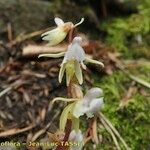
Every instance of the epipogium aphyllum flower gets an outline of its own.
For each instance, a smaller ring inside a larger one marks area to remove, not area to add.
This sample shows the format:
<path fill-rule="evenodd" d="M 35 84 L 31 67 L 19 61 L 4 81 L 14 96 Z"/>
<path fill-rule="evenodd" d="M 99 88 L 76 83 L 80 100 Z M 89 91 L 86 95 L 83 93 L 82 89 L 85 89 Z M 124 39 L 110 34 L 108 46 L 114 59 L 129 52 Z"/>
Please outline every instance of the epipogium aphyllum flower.
<path fill-rule="evenodd" d="M 91 118 L 96 113 L 101 109 L 99 108 L 102 108 L 104 104 L 103 99 L 103 93 L 102 89 L 95 87 L 96 88 L 92 88 L 89 90 L 81 101 L 77 101 L 74 107 L 73 114 L 76 118 L 78 118 L 83 115 L 86 114 L 87 116 L 87 117 Z M 98 98 L 99 97 L 101 98 Z"/>
<path fill-rule="evenodd" d="M 66 74 L 66 80 L 67 86 L 68 86 L 72 78 L 75 76 L 79 83 L 80 84 L 84 83 L 83 82 L 83 79 L 81 65 L 83 69 L 86 69 L 86 67 L 84 63 L 83 62 L 85 61 L 90 63 L 97 64 L 103 67 L 104 67 L 103 63 L 100 62 L 92 59 L 86 56 L 86 55 L 82 47 L 81 46 L 82 38 L 80 37 L 75 37 L 72 42 L 68 47 L 67 51 L 55 54 L 42 54 L 38 56 L 41 57 L 46 57 L 57 58 L 62 57 L 64 56 L 59 73 L 59 82 L 61 83 L 65 72 Z"/>
<path fill-rule="evenodd" d="M 101 89 L 97 87 L 93 88 L 90 88 L 92 89 L 88 90 L 84 97 L 80 99 L 74 98 L 65 98 L 59 97 L 54 99 L 53 102 L 58 101 L 74 102 L 70 104 L 66 106 L 66 107 L 62 113 L 61 117 L 60 118 L 60 130 L 64 131 L 67 119 L 68 119 L 68 117 L 72 119 L 73 125 L 73 130 L 74 128 L 77 132 L 79 129 L 79 117 L 85 114 L 89 118 L 93 117 L 103 106 L 104 105 L 103 98 L 103 93 L 102 89 Z"/>
<path fill-rule="evenodd" d="M 80 22 L 74 25 L 72 22 L 68 22 L 64 23 L 65 22 L 61 19 L 56 17 L 54 20 L 57 26 L 56 28 L 50 31 L 48 31 L 44 33 L 41 35 L 43 40 L 45 40 L 49 42 L 48 44 L 49 46 L 53 46 L 58 44 L 63 41 L 71 29 L 75 28 L 76 27 L 81 24 L 84 20 L 84 18 L 82 18 Z"/>

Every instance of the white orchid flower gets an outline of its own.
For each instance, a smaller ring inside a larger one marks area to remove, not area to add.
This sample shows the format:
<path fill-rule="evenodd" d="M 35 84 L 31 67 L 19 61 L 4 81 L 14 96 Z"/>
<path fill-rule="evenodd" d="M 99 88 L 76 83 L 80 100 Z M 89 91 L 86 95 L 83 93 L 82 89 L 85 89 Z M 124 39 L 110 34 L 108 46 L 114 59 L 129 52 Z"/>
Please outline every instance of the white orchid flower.
<path fill-rule="evenodd" d="M 82 136 L 81 130 L 75 131 L 76 130 L 72 130 L 69 136 L 69 141 L 73 143 L 74 143 L 70 148 L 70 150 L 82 150 L 83 144 L 83 134 Z"/>
<path fill-rule="evenodd" d="M 83 115 L 86 114 L 87 116 L 87 117 L 91 118 L 89 117 L 93 117 L 94 114 L 99 111 L 99 109 L 103 107 L 104 104 L 102 94 L 103 93 L 102 89 L 98 88 L 93 88 L 91 89 L 90 89 L 81 101 L 77 101 L 74 108 L 73 113 L 73 115 L 77 118 L 78 118 Z M 100 96 L 101 96 L 100 98 L 96 98 Z"/>
<path fill-rule="evenodd" d="M 84 21 L 84 18 L 82 18 L 80 22 L 74 25 L 72 22 L 68 22 L 64 23 L 65 22 L 61 19 L 56 17 L 54 20 L 57 26 L 58 27 L 50 31 L 48 31 L 42 34 L 41 36 L 43 40 L 49 41 L 49 45 L 48 43 L 49 46 L 53 46 L 58 44 L 64 40 L 68 33 L 72 28 L 74 28 L 79 25 Z"/>
<path fill-rule="evenodd" d="M 71 118 L 73 125 L 72 129 L 77 130 L 79 130 L 79 117 L 85 114 L 86 114 L 88 118 L 90 118 L 94 116 L 94 114 L 98 113 L 98 111 L 102 108 L 104 104 L 103 103 L 103 96 L 102 98 L 103 93 L 102 89 L 96 87 L 89 90 L 84 97 L 78 98 L 67 98 L 59 97 L 55 98 L 52 100 L 52 104 L 57 101 L 71 102 L 70 104 L 66 106 L 61 115 L 60 120 L 60 130 L 63 131 L 65 130 L 65 128 L 68 117 Z M 99 97 L 101 98 L 98 98 Z"/>
<path fill-rule="evenodd" d="M 74 41 L 68 46 L 67 52 L 63 52 L 55 54 L 42 54 L 38 56 L 41 57 L 47 57 L 58 58 L 64 56 L 63 63 L 62 61 L 61 67 L 59 73 L 59 81 L 61 84 L 63 76 L 66 70 L 66 78 L 67 86 L 68 86 L 71 80 L 74 76 L 76 77 L 80 85 L 81 83 L 82 85 L 83 81 L 81 65 L 83 69 L 86 69 L 86 67 L 84 63 L 83 63 L 84 61 L 100 65 L 100 66 L 104 67 L 103 63 L 100 62 L 86 57 L 85 53 L 82 47 L 81 46 L 82 38 L 80 37 L 76 37 L 72 40 Z"/>
<path fill-rule="evenodd" d="M 83 62 L 85 59 L 85 53 L 82 47 L 81 48 L 81 44 L 82 40 L 81 37 L 75 37 L 73 40 L 72 44 L 70 44 L 66 53 L 65 54 L 63 61 L 61 65 L 61 68 L 59 74 L 59 82 L 61 83 L 65 70 L 66 70 L 66 78 L 67 86 L 68 86 L 73 76 L 75 75 L 80 85 L 81 84 L 83 83 L 82 71 L 80 65 L 81 64 L 84 69 L 86 69 L 85 64 L 84 66 Z"/>

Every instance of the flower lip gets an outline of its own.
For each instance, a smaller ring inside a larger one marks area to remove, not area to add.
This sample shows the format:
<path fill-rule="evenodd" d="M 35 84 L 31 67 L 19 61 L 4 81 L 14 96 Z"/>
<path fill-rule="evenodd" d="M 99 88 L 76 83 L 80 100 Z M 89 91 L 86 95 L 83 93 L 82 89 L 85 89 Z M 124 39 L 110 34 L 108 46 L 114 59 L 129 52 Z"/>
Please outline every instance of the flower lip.
<path fill-rule="evenodd" d="M 93 99 L 90 104 L 90 108 L 89 111 L 96 112 L 98 110 L 100 109 L 98 108 L 102 108 L 104 104 L 103 98 L 96 98 L 98 99 Z"/>
<path fill-rule="evenodd" d="M 102 89 L 98 88 L 93 88 L 89 90 L 82 100 L 77 102 L 74 109 L 73 114 L 76 118 L 78 118 L 83 115 L 85 114 L 88 116 L 86 117 L 91 117 L 97 112 L 98 112 L 99 109 L 103 107 L 104 104 L 102 94 Z M 96 98 L 100 96 L 101 96 L 100 98 Z"/>
<path fill-rule="evenodd" d="M 83 104 L 86 106 L 90 106 L 91 105 L 93 101 L 97 99 L 98 101 L 99 98 L 97 97 L 102 97 L 103 93 L 103 90 L 101 88 L 95 87 L 96 88 L 91 88 L 86 94 L 83 99 Z"/>

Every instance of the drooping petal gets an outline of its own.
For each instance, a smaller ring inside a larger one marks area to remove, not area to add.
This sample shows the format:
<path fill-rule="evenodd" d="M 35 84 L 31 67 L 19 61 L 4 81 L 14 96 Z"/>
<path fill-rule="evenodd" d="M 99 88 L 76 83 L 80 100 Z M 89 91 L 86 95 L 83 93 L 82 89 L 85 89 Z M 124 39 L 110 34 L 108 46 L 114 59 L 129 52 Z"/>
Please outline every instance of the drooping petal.
<path fill-rule="evenodd" d="M 48 54 L 40 54 L 38 57 L 38 58 L 43 57 L 47 57 L 56 58 L 63 57 L 64 56 L 66 52 L 60 52 L 62 53 L 50 54 L 46 53 Z"/>
<path fill-rule="evenodd" d="M 66 83 L 68 87 L 70 82 L 71 81 L 72 75 L 70 75 L 66 73 Z"/>
<path fill-rule="evenodd" d="M 86 65 L 82 62 L 81 61 L 81 65 L 84 70 L 86 70 Z"/>
<path fill-rule="evenodd" d="M 69 85 L 69 84 L 71 80 L 74 75 L 75 71 L 75 67 L 74 62 L 75 64 L 74 60 L 71 60 L 67 62 L 66 65 L 66 82 L 68 87 Z"/>
<path fill-rule="evenodd" d="M 57 26 L 64 25 L 64 21 L 61 19 L 57 17 L 54 19 L 54 20 Z"/>
<path fill-rule="evenodd" d="M 66 32 L 61 28 L 58 27 L 50 31 L 46 32 L 42 34 L 42 40 L 44 40 L 49 41 L 48 45 L 51 46 L 57 45 L 58 44 L 64 40 L 67 34 L 67 32 Z"/>
<path fill-rule="evenodd" d="M 102 67 L 104 67 L 104 64 L 101 62 L 96 60 L 90 59 L 92 58 L 85 57 L 85 61 L 91 63 L 99 65 Z"/>
<path fill-rule="evenodd" d="M 70 103 L 72 104 L 67 105 L 63 111 L 60 117 L 60 122 L 59 127 L 60 125 L 60 130 L 63 131 L 65 130 L 66 123 L 68 118 L 69 113 L 71 112 L 74 106 L 74 103 Z"/>
<path fill-rule="evenodd" d="M 62 81 L 63 76 L 66 68 L 66 63 L 64 63 L 63 65 L 62 63 L 59 73 L 59 77 L 58 78 L 60 84 Z"/>
<path fill-rule="evenodd" d="M 78 61 L 75 61 L 75 74 L 78 81 L 80 85 L 83 83 L 83 79 L 82 72 L 80 65 Z"/>

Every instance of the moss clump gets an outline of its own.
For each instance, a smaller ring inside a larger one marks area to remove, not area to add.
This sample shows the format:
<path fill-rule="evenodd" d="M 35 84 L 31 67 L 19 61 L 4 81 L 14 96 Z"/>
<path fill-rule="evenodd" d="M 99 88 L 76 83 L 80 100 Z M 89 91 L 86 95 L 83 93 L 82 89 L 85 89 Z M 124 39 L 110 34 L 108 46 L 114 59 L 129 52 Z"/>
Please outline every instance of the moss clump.
<path fill-rule="evenodd" d="M 106 32 L 107 34 L 106 38 L 105 39 L 106 43 L 107 43 L 116 47 L 123 55 L 123 57 L 128 58 L 134 58 L 145 57 L 150 58 L 150 54 L 148 50 L 150 47 L 149 39 L 150 39 L 149 35 L 150 31 L 150 1 L 148 0 L 142 0 L 144 1 L 139 1 L 138 9 L 138 13 L 132 14 L 130 16 L 122 18 L 121 17 L 115 18 L 110 19 L 102 23 L 104 24 L 100 25 L 100 29 Z"/>
<path fill-rule="evenodd" d="M 95 75 L 94 74 L 95 80 L 95 86 L 101 87 L 104 90 L 105 94 L 105 107 L 103 111 L 103 112 L 109 119 L 116 128 L 132 150 L 142 149 L 143 150 L 147 148 L 148 148 L 149 142 L 149 135 L 150 135 L 149 131 L 150 105 L 150 96 L 145 96 L 140 93 L 141 88 L 148 91 L 146 92 L 150 92 L 150 90 L 143 87 L 139 85 L 137 87 L 137 92 L 132 95 L 130 101 L 126 107 L 122 108 L 119 107 L 119 105 L 124 96 L 127 91 L 127 90 L 131 85 L 131 80 L 123 73 L 119 71 L 117 71 L 110 76 L 106 76 L 100 79 Z M 102 143 L 96 148 L 105 150 L 110 149 L 110 147 L 115 150 L 115 147 L 110 135 L 106 132 L 106 130 L 102 128 L 103 129 L 99 129 L 99 133 L 102 134 Z M 136 69 L 135 72 L 137 71 Z"/>

